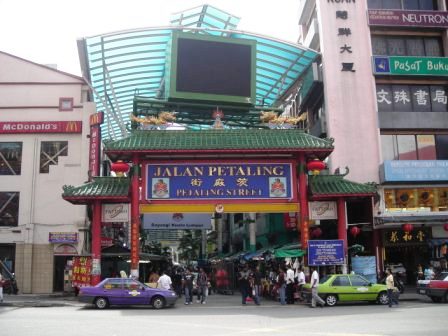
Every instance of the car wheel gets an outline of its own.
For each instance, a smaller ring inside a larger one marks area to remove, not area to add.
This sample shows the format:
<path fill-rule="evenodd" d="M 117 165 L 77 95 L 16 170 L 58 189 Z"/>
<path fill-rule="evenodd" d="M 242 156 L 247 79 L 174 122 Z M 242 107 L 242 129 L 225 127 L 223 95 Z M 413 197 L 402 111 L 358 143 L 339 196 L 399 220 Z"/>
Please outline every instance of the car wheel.
<path fill-rule="evenodd" d="M 335 306 L 338 300 L 336 295 L 327 295 L 325 299 L 326 304 L 329 306 Z"/>
<path fill-rule="evenodd" d="M 380 292 L 377 299 L 377 302 L 383 305 L 389 304 L 389 299 L 387 293 L 388 292 Z"/>
<path fill-rule="evenodd" d="M 435 303 L 439 303 L 443 300 L 441 299 L 443 298 L 439 297 L 432 296 L 430 297 L 433 302 Z"/>
<path fill-rule="evenodd" d="M 94 303 L 96 308 L 100 309 L 104 309 L 108 307 L 109 305 L 108 299 L 103 297 L 100 297 L 96 298 Z"/>
<path fill-rule="evenodd" d="M 151 304 L 154 308 L 155 309 L 160 309 L 164 307 L 165 305 L 165 300 L 164 298 L 160 296 L 157 296 L 152 299 Z"/>

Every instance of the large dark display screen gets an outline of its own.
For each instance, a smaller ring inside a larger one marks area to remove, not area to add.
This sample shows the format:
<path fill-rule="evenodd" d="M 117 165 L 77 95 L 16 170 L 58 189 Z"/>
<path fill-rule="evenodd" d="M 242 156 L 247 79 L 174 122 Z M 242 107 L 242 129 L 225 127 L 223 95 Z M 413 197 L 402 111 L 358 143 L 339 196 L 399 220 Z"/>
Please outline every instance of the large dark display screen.
<path fill-rule="evenodd" d="M 252 54 L 251 45 L 184 38 L 179 38 L 177 48 L 176 92 L 204 93 L 208 94 L 247 97 L 251 97 L 251 88 Z"/>

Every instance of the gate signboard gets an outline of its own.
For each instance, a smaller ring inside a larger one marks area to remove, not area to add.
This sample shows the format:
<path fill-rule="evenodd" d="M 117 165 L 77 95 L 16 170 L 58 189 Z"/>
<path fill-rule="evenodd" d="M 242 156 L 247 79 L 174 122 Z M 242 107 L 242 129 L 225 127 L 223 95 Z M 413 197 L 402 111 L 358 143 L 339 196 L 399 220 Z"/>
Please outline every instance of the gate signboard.
<path fill-rule="evenodd" d="M 195 164 L 146 164 L 145 169 L 145 189 L 146 200 L 153 202 L 157 201 L 208 200 L 239 200 L 252 201 L 263 200 L 275 201 L 296 200 L 296 194 L 293 187 L 295 180 L 293 163 L 283 162 L 255 163 L 257 162 L 243 163 L 230 162 L 224 163 L 208 163 Z"/>

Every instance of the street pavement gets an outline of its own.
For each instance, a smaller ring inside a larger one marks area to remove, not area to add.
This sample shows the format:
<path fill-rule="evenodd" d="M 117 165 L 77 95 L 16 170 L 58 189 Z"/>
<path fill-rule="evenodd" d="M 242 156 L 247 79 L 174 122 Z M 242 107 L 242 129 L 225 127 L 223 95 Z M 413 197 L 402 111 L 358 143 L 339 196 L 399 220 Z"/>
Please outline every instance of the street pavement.
<path fill-rule="evenodd" d="M 74 306 L 85 306 L 85 303 L 80 303 L 77 298 L 71 293 L 52 293 L 50 294 L 24 294 L 12 295 L 4 294 L 4 302 L 0 304 L 0 306 L 28 307 L 51 307 Z M 229 295 L 213 294 L 208 301 L 208 307 L 229 307 L 237 305 L 241 306 L 241 300 L 240 295 L 237 291 L 234 295 Z M 425 296 L 417 294 L 414 287 L 407 287 L 404 293 L 400 295 L 400 301 L 404 302 L 409 301 L 421 301 L 430 302 L 429 298 Z M 263 300 L 263 305 L 275 306 L 279 304 L 273 300 L 265 299 Z M 177 301 L 176 307 L 184 306 L 183 301 L 183 297 Z M 294 305 L 308 305 L 304 303 L 297 303 Z M 195 306 L 195 300 L 192 305 Z M 250 306 L 251 302 L 248 303 Z"/>

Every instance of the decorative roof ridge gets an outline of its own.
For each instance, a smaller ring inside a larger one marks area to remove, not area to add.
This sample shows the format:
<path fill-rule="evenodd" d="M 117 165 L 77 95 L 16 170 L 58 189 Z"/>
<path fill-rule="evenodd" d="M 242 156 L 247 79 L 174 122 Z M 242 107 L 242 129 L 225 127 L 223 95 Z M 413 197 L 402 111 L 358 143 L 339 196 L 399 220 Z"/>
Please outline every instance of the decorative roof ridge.
<path fill-rule="evenodd" d="M 63 185 L 63 194 L 69 194 L 73 192 L 73 191 L 77 189 L 86 187 L 90 185 L 98 184 L 103 185 L 112 182 L 115 184 L 130 184 L 130 178 L 128 177 L 123 177 L 103 176 L 99 176 L 97 177 L 93 177 L 93 180 L 78 186 L 68 185 Z"/>

